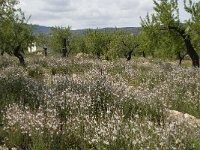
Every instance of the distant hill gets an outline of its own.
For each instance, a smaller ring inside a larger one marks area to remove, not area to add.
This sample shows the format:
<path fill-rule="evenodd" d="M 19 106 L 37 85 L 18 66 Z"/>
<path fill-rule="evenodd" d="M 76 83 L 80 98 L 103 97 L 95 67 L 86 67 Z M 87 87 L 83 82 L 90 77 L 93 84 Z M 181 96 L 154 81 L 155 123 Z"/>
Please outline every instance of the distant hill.
<path fill-rule="evenodd" d="M 138 34 L 140 31 L 140 27 L 125 27 L 121 28 L 102 28 L 97 30 L 102 31 L 114 32 L 117 29 L 121 31 L 124 31 L 129 32 L 134 34 Z M 47 34 L 47 35 L 51 33 L 52 31 L 52 27 L 49 27 L 37 25 L 32 25 L 32 29 L 34 34 L 40 33 Z M 72 34 L 73 33 L 77 35 L 84 35 L 87 31 L 89 29 L 80 29 L 76 30 L 72 30 Z M 94 30 L 96 29 L 91 29 Z"/>
<path fill-rule="evenodd" d="M 38 25 L 32 25 L 32 29 L 33 33 L 38 34 L 36 33 L 50 34 L 52 31 L 51 27 L 42 26 Z"/>
<path fill-rule="evenodd" d="M 120 31 L 124 31 L 129 32 L 134 34 L 138 34 L 140 31 L 140 27 L 126 27 L 122 28 L 102 28 L 97 30 L 102 31 L 112 32 L 116 31 L 116 29 Z M 72 30 L 73 33 L 76 34 L 82 35 L 86 33 L 88 29 L 79 29 L 77 30 Z M 96 29 L 91 29 L 94 30 Z"/>

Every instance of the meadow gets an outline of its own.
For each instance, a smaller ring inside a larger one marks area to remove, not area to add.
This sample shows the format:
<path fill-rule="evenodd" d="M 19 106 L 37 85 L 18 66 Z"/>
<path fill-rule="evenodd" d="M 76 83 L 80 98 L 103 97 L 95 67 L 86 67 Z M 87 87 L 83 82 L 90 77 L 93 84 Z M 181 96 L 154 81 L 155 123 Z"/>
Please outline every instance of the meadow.
<path fill-rule="evenodd" d="M 59 57 L 27 56 L 26 61 L 27 67 L 22 67 L 18 65 L 16 59 L 5 56 L 1 57 L 0 62 L 0 141 L 1 147 L 14 148 L 21 150 L 127 150 L 200 150 L 200 144 L 200 102 L 200 70 L 191 67 L 186 63 L 182 66 L 178 66 L 176 62 L 147 58 L 133 58 L 130 62 L 123 59 L 112 61 L 102 61 L 90 58 L 89 56 L 80 55 L 65 59 Z M 173 115 L 173 112 L 180 112 L 180 115 Z"/>

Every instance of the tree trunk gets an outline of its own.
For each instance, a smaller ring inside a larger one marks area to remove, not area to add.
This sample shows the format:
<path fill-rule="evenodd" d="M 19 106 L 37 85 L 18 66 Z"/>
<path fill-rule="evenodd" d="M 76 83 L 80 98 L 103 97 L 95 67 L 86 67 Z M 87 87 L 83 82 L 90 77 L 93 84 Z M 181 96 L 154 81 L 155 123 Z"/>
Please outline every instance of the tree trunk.
<path fill-rule="evenodd" d="M 67 50 L 66 56 L 68 57 L 70 52 L 70 48 L 69 43 L 67 47 L 66 48 L 66 52 Z"/>
<path fill-rule="evenodd" d="M 105 46 L 107 51 L 106 54 L 106 58 L 105 56 L 106 61 L 110 61 L 110 59 L 108 55 L 109 49 L 109 47 L 107 46 Z M 109 39 L 109 43 L 110 45 L 110 41 Z"/>
<path fill-rule="evenodd" d="M 43 47 L 45 57 L 47 57 L 47 47 Z"/>
<path fill-rule="evenodd" d="M 179 60 L 179 66 L 181 66 L 183 58 L 182 56 L 181 58 L 181 53 L 179 52 L 177 53 L 177 57 Z"/>
<path fill-rule="evenodd" d="M 67 57 L 67 49 L 66 48 L 62 48 L 62 57 Z"/>
<path fill-rule="evenodd" d="M 185 33 L 185 30 L 181 29 L 182 28 L 172 26 L 168 26 L 169 29 L 172 29 L 179 33 L 182 38 L 183 38 L 187 51 L 187 52 L 190 57 L 191 58 L 193 67 L 198 67 L 199 69 L 199 56 L 195 50 L 191 42 L 190 36 Z"/>
<path fill-rule="evenodd" d="M 187 53 L 182 56 L 181 57 L 181 52 L 178 52 L 177 55 L 177 59 L 179 59 L 179 66 L 183 65 L 182 64 L 182 61 L 187 54 Z"/>
<path fill-rule="evenodd" d="M 144 58 L 146 57 L 145 52 L 143 50 L 142 54 Z"/>
<path fill-rule="evenodd" d="M 4 49 L 1 53 L 1 56 L 5 55 L 4 54 Z"/>
<path fill-rule="evenodd" d="M 65 37 L 63 40 L 62 56 L 63 57 L 68 57 L 70 52 L 70 46 L 69 42 Z"/>
<path fill-rule="evenodd" d="M 132 56 L 133 50 L 132 50 L 128 52 L 126 56 L 127 61 L 130 61 Z"/>
<path fill-rule="evenodd" d="M 101 51 L 99 49 L 96 53 L 98 59 L 102 58 L 101 57 Z"/>
<path fill-rule="evenodd" d="M 187 50 L 187 52 L 190 57 L 192 60 L 192 64 L 194 67 L 198 67 L 199 69 L 199 56 L 196 51 L 195 51 L 193 47 L 190 39 L 187 38 L 185 39 L 184 40 Z"/>
<path fill-rule="evenodd" d="M 127 53 L 126 55 L 125 53 L 125 55 L 127 59 L 127 61 L 130 61 L 132 56 L 132 52 L 135 57 L 135 54 L 133 52 L 133 50 L 139 46 L 137 43 L 134 47 L 131 47 L 129 46 L 122 40 L 123 45 L 127 47 L 129 50 Z"/>
<path fill-rule="evenodd" d="M 67 41 L 65 37 L 63 40 L 62 56 L 63 57 L 67 57 Z"/>
<path fill-rule="evenodd" d="M 25 66 L 25 62 L 23 57 L 21 53 L 20 54 L 21 47 L 19 44 L 13 51 L 14 56 L 16 56 L 19 60 L 20 64 L 23 66 Z"/>
<path fill-rule="evenodd" d="M 105 58 L 107 62 L 108 61 L 110 60 L 110 59 L 108 55 L 107 54 Z"/>

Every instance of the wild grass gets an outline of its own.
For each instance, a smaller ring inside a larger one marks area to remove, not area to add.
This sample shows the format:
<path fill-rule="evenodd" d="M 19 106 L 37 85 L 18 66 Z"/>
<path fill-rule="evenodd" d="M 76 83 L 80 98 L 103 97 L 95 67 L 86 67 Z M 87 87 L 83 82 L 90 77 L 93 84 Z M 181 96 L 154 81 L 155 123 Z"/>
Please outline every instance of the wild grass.
<path fill-rule="evenodd" d="M 199 126 L 195 124 L 185 123 L 168 119 L 168 114 L 169 110 L 176 110 L 200 118 L 200 73 L 198 69 L 187 67 L 180 67 L 173 63 L 160 62 L 160 60 L 144 59 L 137 58 L 129 62 L 122 60 L 110 62 L 81 58 L 76 58 L 62 59 L 55 57 L 44 58 L 41 56 L 27 58 L 27 67 L 25 68 L 15 65 L 14 60 L 10 58 L 5 58 L 0 60 L 0 106 L 1 110 L 0 115 L 0 145 L 6 144 L 9 148 L 15 147 L 19 149 L 35 150 L 80 149 L 86 150 L 91 149 L 122 149 L 126 150 L 139 149 L 199 149 L 200 134 L 199 133 Z"/>

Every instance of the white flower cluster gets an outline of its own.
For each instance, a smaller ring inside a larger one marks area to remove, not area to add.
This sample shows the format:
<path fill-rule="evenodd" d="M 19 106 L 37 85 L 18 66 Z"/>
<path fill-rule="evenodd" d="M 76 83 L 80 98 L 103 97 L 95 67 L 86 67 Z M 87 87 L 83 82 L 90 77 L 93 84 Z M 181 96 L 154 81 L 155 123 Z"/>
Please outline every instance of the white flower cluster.
<path fill-rule="evenodd" d="M 199 126 L 192 126 L 183 122 L 167 119 L 168 115 L 168 110 L 175 110 L 190 114 L 199 117 L 200 107 L 200 96 L 199 92 L 200 86 L 200 72 L 191 68 L 181 68 L 171 64 L 161 64 L 141 59 L 135 61 L 127 62 L 121 60 L 115 63 L 95 61 L 93 60 L 82 60 L 78 61 L 49 58 L 45 60 L 37 60 L 37 66 L 43 67 L 45 73 L 42 79 L 36 79 L 29 77 L 25 69 L 17 69 L 14 67 L 3 68 L 3 72 L 0 77 L 0 82 L 7 86 L 20 80 L 19 88 L 24 87 L 16 93 L 11 87 L 9 93 L 0 93 L 2 100 L 6 97 L 11 101 L 5 104 L 3 110 L 3 124 L 4 131 L 9 132 L 19 130 L 23 133 L 28 133 L 31 138 L 36 134 L 46 134 L 47 130 L 50 137 L 56 136 L 67 136 L 70 140 L 70 136 L 74 135 L 91 146 L 110 149 L 114 149 L 121 146 L 126 146 L 125 149 L 187 149 L 187 142 L 190 138 L 199 136 Z M 70 74 L 57 73 L 52 75 L 49 68 L 53 68 L 71 65 L 75 64 L 81 68 L 88 64 L 92 66 L 89 70 L 78 72 L 77 70 Z M 29 60 L 28 64 L 35 64 L 35 60 Z M 38 61 L 48 66 L 44 68 Z M 0 89 L 6 88 L 0 85 Z"/>

